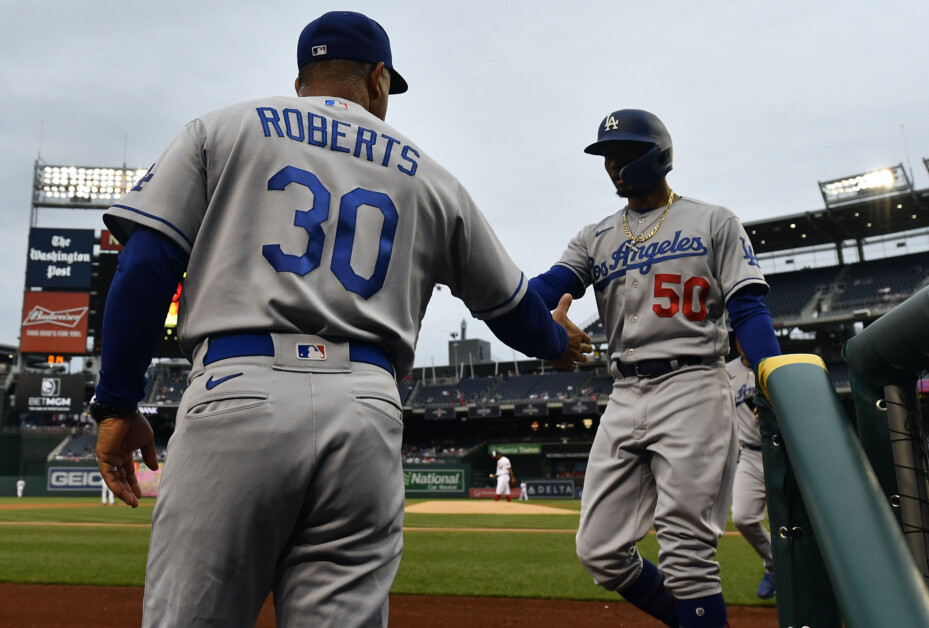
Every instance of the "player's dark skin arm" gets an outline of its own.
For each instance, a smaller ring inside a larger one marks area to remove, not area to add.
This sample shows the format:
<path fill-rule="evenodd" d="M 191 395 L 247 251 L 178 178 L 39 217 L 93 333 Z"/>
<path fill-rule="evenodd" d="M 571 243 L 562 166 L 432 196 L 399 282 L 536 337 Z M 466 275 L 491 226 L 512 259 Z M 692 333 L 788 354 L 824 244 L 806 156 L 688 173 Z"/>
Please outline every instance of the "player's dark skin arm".
<path fill-rule="evenodd" d="M 123 237 L 125 244 L 107 301 L 102 334 L 102 368 L 96 392 L 97 400 L 117 407 L 134 407 L 144 394 L 146 370 L 161 336 L 164 318 L 179 280 L 186 266 L 187 256 L 175 243 L 154 231 L 139 226 L 130 238 Z M 114 495 L 133 508 L 138 506 L 141 490 L 135 471 L 133 452 L 140 449 L 145 464 L 152 470 L 158 469 L 153 430 L 143 415 L 136 410 L 134 414 L 106 419 L 100 422 L 97 436 L 96 455 L 101 476 Z"/>
<path fill-rule="evenodd" d="M 589 358 L 586 354 L 592 352 L 591 337 L 568 318 L 567 313 L 573 299 L 572 295 L 565 293 L 560 299 L 557 307 L 552 313 L 552 319 L 567 331 L 569 339 L 569 349 L 560 357 L 554 360 L 548 360 L 549 364 L 558 369 L 571 370 L 577 370 L 577 364 L 587 362 Z"/>
<path fill-rule="evenodd" d="M 567 370 L 576 370 L 578 363 L 586 362 L 589 358 L 585 354 L 591 352 L 590 337 L 580 329 L 568 318 L 567 313 L 572 300 L 569 294 L 563 295 L 554 311 L 550 313 L 542 298 L 531 287 L 517 306 L 501 316 L 485 321 L 496 337 L 511 347 L 527 355 L 545 359 L 556 368 Z"/>
<path fill-rule="evenodd" d="M 133 508 L 138 506 L 142 492 L 136 473 L 132 455 L 135 450 L 140 450 L 145 464 L 154 471 L 159 468 L 154 443 L 154 433 L 149 423 L 137 409 L 135 415 L 105 419 L 99 423 L 97 439 L 96 454 L 101 475 L 108 488 L 122 501 Z"/>

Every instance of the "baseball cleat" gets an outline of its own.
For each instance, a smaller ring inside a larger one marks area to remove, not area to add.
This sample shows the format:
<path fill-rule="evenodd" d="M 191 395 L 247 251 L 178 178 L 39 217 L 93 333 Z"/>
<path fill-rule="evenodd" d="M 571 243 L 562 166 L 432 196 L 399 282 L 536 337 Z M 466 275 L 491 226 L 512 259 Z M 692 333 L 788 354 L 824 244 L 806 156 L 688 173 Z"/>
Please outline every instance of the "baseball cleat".
<path fill-rule="evenodd" d="M 774 573 L 766 573 L 759 585 L 756 593 L 758 598 L 765 599 L 769 599 L 775 596 L 775 592 L 776 586 Z"/>

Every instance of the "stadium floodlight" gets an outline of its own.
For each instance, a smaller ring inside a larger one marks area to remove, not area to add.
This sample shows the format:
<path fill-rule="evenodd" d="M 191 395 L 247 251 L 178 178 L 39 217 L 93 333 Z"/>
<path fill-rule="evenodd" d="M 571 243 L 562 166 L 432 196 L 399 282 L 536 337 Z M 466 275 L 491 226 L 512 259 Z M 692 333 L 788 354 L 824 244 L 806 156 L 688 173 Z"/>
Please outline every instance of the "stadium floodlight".
<path fill-rule="evenodd" d="M 882 196 L 912 190 L 912 185 L 902 163 L 898 165 L 844 178 L 819 183 L 821 192 L 827 207 L 859 200 L 863 198 Z"/>
<path fill-rule="evenodd" d="M 120 198 L 146 174 L 147 169 L 140 168 L 81 166 L 63 166 L 36 164 L 33 205 L 49 207 L 72 207 L 105 208 Z"/>

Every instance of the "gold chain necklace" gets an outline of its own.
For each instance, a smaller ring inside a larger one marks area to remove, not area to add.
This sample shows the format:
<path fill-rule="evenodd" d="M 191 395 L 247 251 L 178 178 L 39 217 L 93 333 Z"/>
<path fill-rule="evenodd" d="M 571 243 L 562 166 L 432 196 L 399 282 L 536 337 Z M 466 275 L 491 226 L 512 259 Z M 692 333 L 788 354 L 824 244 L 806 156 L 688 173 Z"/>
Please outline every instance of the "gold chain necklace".
<path fill-rule="evenodd" d="M 631 242 L 636 243 L 645 242 L 656 234 L 662 225 L 666 217 L 673 202 L 674 196 L 673 190 L 671 190 L 666 207 L 655 226 L 649 234 L 643 237 L 641 236 L 635 236 L 628 227 L 627 219 L 628 207 L 623 212 L 622 222 L 624 229 Z"/>

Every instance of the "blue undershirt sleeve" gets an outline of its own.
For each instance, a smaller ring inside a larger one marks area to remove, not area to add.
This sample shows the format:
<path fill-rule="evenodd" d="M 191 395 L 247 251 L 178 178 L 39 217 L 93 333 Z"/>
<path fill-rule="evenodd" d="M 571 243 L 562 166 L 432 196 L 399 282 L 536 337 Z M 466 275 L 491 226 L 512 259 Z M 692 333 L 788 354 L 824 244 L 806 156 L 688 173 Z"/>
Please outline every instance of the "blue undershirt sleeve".
<path fill-rule="evenodd" d="M 543 359 L 554 359 L 560 356 L 567 350 L 569 342 L 568 335 L 564 328 L 554 322 L 548 309 L 542 299 L 532 288 L 531 284 L 523 298 L 517 306 L 501 316 L 484 321 L 496 337 L 514 349 L 528 356 Z"/>
<path fill-rule="evenodd" d="M 762 359 L 773 356 L 782 355 L 773 326 L 771 314 L 764 301 L 766 287 L 756 284 L 740 289 L 727 301 L 730 322 L 746 356 L 754 369 Z"/>
<path fill-rule="evenodd" d="M 564 266 L 556 264 L 550 270 L 531 279 L 528 286 L 537 293 L 549 310 L 554 310 L 557 306 L 559 301 L 564 294 L 569 293 L 576 299 L 581 298 L 586 291 L 586 287 L 583 283 L 571 270 Z"/>
<path fill-rule="evenodd" d="M 165 318 L 173 296 L 187 266 L 188 254 L 169 238 L 151 229 L 137 227 L 124 245 L 106 302 L 101 335 L 101 370 L 96 392 L 98 401 L 118 406 L 128 406 L 138 403 L 144 396 L 146 381 L 145 375 L 162 336 Z"/>

